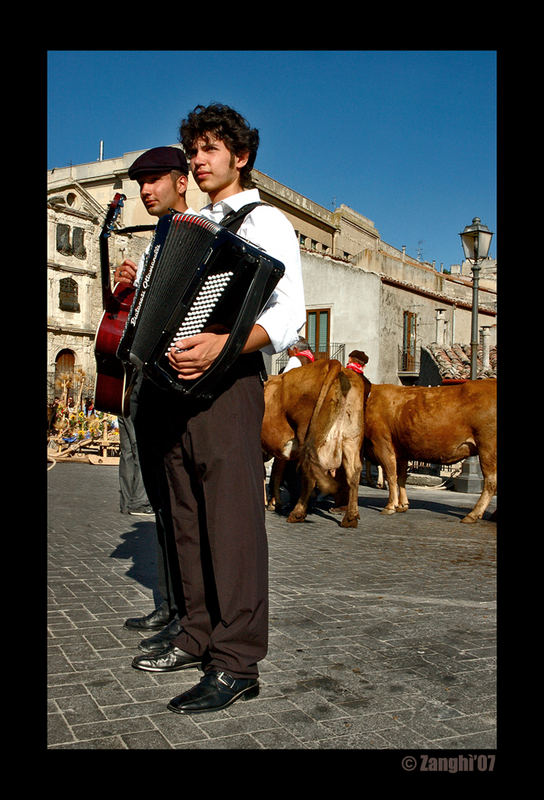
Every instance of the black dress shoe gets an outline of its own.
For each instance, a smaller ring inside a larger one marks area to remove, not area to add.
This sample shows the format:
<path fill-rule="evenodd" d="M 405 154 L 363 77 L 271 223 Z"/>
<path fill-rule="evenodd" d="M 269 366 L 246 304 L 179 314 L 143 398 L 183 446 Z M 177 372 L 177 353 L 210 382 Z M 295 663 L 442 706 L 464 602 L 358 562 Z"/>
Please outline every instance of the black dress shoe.
<path fill-rule="evenodd" d="M 172 620 L 173 616 L 169 609 L 161 606 L 146 616 L 135 618 L 130 618 L 126 620 L 124 624 L 127 628 L 144 631 L 153 630 L 159 630 L 169 623 Z"/>
<path fill-rule="evenodd" d="M 144 671 L 157 672 L 168 672 L 180 670 L 192 667 L 201 667 L 201 659 L 191 655 L 175 647 L 170 645 L 157 652 L 147 655 L 143 655 L 135 657 L 132 662 L 133 667 Z"/>
<path fill-rule="evenodd" d="M 171 641 L 183 630 L 180 619 L 176 616 L 169 624 L 156 634 L 146 639 L 142 639 L 138 645 L 138 649 L 145 653 L 154 653 L 161 650 L 170 645 Z"/>
<path fill-rule="evenodd" d="M 216 711 L 226 708 L 239 699 L 247 700 L 256 697 L 259 693 L 259 681 L 255 678 L 248 678 L 242 679 L 234 678 L 226 672 L 218 670 L 211 670 L 206 672 L 199 683 L 191 689 L 172 699 L 166 708 L 178 714 L 190 714 Z"/>

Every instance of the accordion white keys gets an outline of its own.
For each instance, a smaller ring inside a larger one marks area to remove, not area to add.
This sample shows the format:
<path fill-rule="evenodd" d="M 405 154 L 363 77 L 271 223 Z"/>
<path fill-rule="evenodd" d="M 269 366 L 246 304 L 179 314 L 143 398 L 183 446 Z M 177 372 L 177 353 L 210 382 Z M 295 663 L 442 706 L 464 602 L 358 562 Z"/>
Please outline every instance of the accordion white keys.
<path fill-rule="evenodd" d="M 117 352 L 119 358 L 141 370 L 159 387 L 195 397 L 211 397 L 237 360 L 252 328 L 284 272 L 283 264 L 233 232 L 203 217 L 173 212 L 160 218 Z M 229 337 L 218 358 L 201 377 L 194 380 L 180 380 L 166 357 L 175 340 L 209 330 L 229 331 Z"/>

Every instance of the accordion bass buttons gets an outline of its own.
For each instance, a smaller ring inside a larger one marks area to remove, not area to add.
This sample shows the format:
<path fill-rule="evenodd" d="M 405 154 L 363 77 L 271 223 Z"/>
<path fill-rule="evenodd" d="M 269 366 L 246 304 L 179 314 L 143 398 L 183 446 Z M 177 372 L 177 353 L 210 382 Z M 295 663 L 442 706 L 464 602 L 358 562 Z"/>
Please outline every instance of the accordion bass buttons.
<path fill-rule="evenodd" d="M 203 329 L 234 273 L 231 271 L 208 276 L 180 325 L 170 345 L 172 348 L 178 339 L 194 335 L 200 333 Z M 176 348 L 176 352 L 181 352 L 182 348 Z"/>

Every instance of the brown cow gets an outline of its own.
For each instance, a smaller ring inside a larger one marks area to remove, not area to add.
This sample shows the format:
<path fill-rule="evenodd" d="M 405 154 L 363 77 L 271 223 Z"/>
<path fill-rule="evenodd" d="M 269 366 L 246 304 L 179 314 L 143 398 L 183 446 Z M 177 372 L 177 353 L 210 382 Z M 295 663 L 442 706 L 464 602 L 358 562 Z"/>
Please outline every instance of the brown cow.
<path fill-rule="evenodd" d="M 349 493 L 346 512 L 341 523 L 342 527 L 356 527 L 358 518 L 358 487 L 361 468 L 360 452 L 363 438 L 363 388 L 360 379 L 336 360 L 320 360 L 277 376 L 270 377 L 265 385 L 265 410 L 261 436 L 263 452 L 281 461 L 294 460 L 299 462 L 302 485 L 301 494 L 287 522 L 300 522 L 305 519 L 310 495 L 316 484 L 323 492 L 332 493 L 339 487 L 333 476 L 341 466 L 345 472 Z"/>
<path fill-rule="evenodd" d="M 478 454 L 484 481 L 483 490 L 475 506 L 460 522 L 473 523 L 482 517 L 496 491 L 496 379 L 485 379 L 434 387 L 411 387 L 383 384 L 373 385 L 365 409 L 364 454 L 374 462 L 382 465 L 388 485 L 389 501 L 381 513 L 388 514 L 407 510 L 409 504 L 405 488 L 408 460 L 417 460 L 440 464 L 453 464 L 467 457 Z"/>

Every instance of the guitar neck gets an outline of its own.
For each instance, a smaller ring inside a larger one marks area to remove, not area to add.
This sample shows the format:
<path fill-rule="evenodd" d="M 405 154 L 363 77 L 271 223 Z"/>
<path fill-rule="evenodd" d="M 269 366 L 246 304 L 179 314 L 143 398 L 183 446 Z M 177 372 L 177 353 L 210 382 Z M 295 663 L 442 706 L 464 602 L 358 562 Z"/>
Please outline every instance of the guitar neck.
<path fill-rule="evenodd" d="M 106 216 L 99 239 L 99 247 L 103 306 L 106 311 L 110 310 L 116 305 L 111 285 L 109 254 L 109 245 L 108 240 L 114 225 L 115 220 L 121 209 L 126 196 L 117 192 L 110 204 Z"/>

